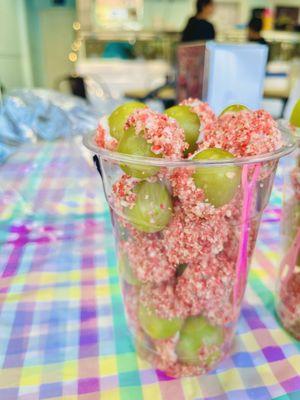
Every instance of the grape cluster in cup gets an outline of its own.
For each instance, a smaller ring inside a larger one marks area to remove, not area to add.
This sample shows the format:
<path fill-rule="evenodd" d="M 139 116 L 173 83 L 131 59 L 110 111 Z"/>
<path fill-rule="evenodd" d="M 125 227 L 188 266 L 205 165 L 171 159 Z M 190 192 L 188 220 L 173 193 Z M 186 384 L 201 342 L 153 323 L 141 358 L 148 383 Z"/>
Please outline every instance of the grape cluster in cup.
<path fill-rule="evenodd" d="M 119 262 L 119 271 L 129 327 L 135 338 L 139 352 L 156 366 L 172 376 L 196 375 L 210 370 L 229 350 L 239 310 L 234 307 L 233 294 L 236 277 L 243 195 L 241 185 L 242 167 L 233 163 L 238 158 L 266 153 L 278 149 L 282 146 L 280 133 L 275 122 L 269 114 L 263 110 L 253 111 L 242 105 L 230 105 L 217 117 L 208 105 L 196 99 L 189 99 L 167 110 L 163 114 L 153 111 L 141 102 L 129 102 L 119 107 L 108 117 L 101 119 L 95 141 L 99 147 L 126 156 L 117 165 L 118 173 L 108 197 L 116 236 Z M 174 168 L 167 165 L 169 161 L 185 161 L 181 167 L 178 162 Z M 250 239 L 255 242 L 256 226 L 250 234 Z M 186 160 L 197 161 L 191 167 Z"/>

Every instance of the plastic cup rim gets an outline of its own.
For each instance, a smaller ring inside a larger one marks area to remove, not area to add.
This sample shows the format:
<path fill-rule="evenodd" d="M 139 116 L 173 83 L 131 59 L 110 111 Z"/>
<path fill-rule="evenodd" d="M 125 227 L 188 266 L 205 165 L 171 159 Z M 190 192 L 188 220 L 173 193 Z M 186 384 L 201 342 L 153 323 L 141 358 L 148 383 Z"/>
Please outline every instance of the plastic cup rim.
<path fill-rule="evenodd" d="M 285 119 L 280 119 L 279 118 L 278 123 L 280 130 L 290 131 L 292 136 L 296 142 L 297 145 L 299 145 L 300 139 L 300 127 L 296 127 L 291 125 L 289 121 Z"/>
<path fill-rule="evenodd" d="M 83 145 L 95 155 L 98 155 L 101 159 L 115 163 L 119 163 L 170 168 L 195 167 L 229 166 L 237 166 L 261 163 L 277 160 L 291 153 L 296 147 L 296 143 L 295 136 L 291 134 L 291 130 L 287 121 L 280 120 L 279 127 L 283 140 L 285 144 L 280 149 L 267 153 L 259 155 L 242 157 L 232 159 L 208 160 L 197 160 L 187 159 L 173 160 L 162 158 L 156 158 L 137 156 L 133 156 L 111 151 L 98 147 L 95 141 L 95 138 L 97 131 L 93 131 L 83 137 Z"/>

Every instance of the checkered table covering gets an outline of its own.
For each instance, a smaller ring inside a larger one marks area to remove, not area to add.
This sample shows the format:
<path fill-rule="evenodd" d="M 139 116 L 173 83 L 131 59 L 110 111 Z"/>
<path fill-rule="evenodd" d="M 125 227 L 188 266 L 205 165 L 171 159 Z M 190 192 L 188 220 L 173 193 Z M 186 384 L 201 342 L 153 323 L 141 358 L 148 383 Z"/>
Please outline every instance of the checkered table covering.
<path fill-rule="evenodd" d="M 0 400 L 79 399 L 92 400 L 179 400 L 183 399 L 236 400 L 300 399 L 300 344 L 293 340 L 280 326 L 274 312 L 274 283 L 279 262 L 278 243 L 281 196 L 278 187 L 274 191 L 271 205 L 264 217 L 257 250 L 253 262 L 245 301 L 238 327 L 238 333 L 232 355 L 214 372 L 206 376 L 180 379 L 171 379 L 138 358 L 127 334 L 116 269 L 113 240 L 108 211 L 96 173 L 82 155 L 80 148 L 73 143 L 48 143 L 24 148 L 0 168 L 0 206 L 1 214 L 0 237 L 0 269 L 2 277 L 0 283 Z M 276 179 L 280 183 L 280 173 Z"/>

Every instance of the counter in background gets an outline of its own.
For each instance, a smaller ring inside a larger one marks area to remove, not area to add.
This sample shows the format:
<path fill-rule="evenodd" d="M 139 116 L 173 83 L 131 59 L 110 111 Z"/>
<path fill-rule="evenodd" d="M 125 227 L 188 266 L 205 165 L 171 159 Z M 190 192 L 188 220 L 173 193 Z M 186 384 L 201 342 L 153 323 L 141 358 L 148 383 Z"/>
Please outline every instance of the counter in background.
<path fill-rule="evenodd" d="M 119 98 L 123 96 L 125 92 L 132 91 L 146 91 L 154 89 L 164 84 L 167 75 L 172 74 L 172 68 L 170 64 L 163 60 L 128 60 L 112 59 L 108 60 L 102 59 L 83 59 L 78 62 L 76 66 L 76 72 L 81 75 L 90 77 L 97 83 L 102 90 L 106 90 L 108 94 L 115 98 Z"/>

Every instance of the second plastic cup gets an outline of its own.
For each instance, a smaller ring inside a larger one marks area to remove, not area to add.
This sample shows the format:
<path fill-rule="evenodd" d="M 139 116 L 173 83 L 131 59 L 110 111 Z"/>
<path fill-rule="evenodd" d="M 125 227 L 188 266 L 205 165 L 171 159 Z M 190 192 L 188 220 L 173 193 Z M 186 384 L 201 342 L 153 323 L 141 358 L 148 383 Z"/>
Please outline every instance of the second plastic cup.
<path fill-rule="evenodd" d="M 276 306 L 278 315 L 283 325 L 296 339 L 300 340 L 300 151 L 300 128 L 295 129 L 295 135 L 297 143 L 297 150 L 293 153 L 294 159 L 294 164 L 291 170 L 285 168 L 283 199 L 282 232 L 282 240 L 284 256 L 281 262 L 277 283 Z M 286 121 L 282 121 L 281 125 L 286 127 L 290 124 Z"/>

